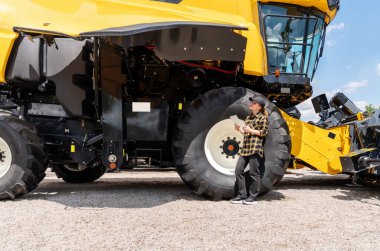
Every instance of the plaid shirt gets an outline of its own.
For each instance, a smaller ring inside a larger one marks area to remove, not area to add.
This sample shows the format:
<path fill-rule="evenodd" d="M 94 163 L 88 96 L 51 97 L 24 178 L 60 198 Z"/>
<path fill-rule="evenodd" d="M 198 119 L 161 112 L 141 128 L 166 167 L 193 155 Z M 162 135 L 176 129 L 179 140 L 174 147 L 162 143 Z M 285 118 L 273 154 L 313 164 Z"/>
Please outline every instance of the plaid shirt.
<path fill-rule="evenodd" d="M 252 114 L 248 116 L 245 120 L 245 125 L 250 127 L 251 129 L 258 130 L 261 132 L 261 136 L 250 134 L 252 133 L 246 132 L 245 131 L 244 136 L 243 147 L 240 153 L 241 156 L 249 156 L 254 154 L 257 153 L 262 157 L 263 157 L 263 141 L 268 132 L 269 124 L 267 117 L 263 114 L 259 112 L 256 116 Z"/>

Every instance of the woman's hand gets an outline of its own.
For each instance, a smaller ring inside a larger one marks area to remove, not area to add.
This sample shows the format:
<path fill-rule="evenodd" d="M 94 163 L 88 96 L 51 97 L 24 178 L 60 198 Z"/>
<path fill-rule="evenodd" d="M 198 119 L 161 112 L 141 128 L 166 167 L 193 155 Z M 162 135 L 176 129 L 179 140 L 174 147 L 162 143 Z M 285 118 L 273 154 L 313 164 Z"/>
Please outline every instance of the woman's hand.
<path fill-rule="evenodd" d="M 252 129 L 248 126 L 244 126 L 243 128 L 243 132 L 247 132 L 252 134 L 254 135 L 261 136 L 261 132 L 258 130 Z"/>
<path fill-rule="evenodd" d="M 244 126 L 243 129 L 244 132 L 252 133 L 253 130 L 248 126 Z"/>
<path fill-rule="evenodd" d="M 244 134 L 244 132 L 242 128 L 243 127 L 238 126 L 240 125 L 235 124 L 235 129 L 241 133 L 242 134 Z"/>

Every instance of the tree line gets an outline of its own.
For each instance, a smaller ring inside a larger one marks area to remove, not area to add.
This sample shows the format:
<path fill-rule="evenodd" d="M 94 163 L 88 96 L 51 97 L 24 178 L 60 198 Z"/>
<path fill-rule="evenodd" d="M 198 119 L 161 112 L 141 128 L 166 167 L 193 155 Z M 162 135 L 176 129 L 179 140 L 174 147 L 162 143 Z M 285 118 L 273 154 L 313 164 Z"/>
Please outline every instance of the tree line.
<path fill-rule="evenodd" d="M 378 109 L 380 109 L 380 106 L 377 108 L 372 104 L 367 105 L 365 107 L 365 112 L 364 110 L 365 116 L 365 117 L 369 117 L 373 115 L 371 114 L 374 114 L 375 110 Z"/>

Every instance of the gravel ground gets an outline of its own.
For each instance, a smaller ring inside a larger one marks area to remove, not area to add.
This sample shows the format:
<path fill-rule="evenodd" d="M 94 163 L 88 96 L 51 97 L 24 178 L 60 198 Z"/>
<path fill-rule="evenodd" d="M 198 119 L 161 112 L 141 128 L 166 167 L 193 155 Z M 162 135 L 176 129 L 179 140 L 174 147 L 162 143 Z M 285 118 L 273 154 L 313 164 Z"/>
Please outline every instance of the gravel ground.
<path fill-rule="evenodd" d="M 253 206 L 233 205 L 226 201 L 215 202 L 206 200 L 195 195 L 185 186 L 174 171 L 135 171 L 108 174 L 93 184 L 80 185 L 66 184 L 50 173 L 35 191 L 17 200 L 0 202 L 0 250 L 194 250 L 370 250 L 380 250 L 380 187 L 376 185 L 356 188 L 345 186 L 349 181 L 346 175 L 328 176 L 307 169 L 290 171 L 276 189 L 260 199 L 259 204 Z"/>

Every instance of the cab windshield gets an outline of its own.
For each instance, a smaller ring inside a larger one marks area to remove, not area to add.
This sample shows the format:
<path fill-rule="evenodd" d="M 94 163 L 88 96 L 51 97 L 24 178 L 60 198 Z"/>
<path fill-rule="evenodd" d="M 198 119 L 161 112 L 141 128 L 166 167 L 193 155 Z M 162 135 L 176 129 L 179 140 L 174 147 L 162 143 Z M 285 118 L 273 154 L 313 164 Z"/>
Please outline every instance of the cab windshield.
<path fill-rule="evenodd" d="M 323 45 L 320 41 L 323 41 L 325 31 L 324 18 L 323 13 L 304 8 L 293 6 L 261 5 L 262 27 L 262 31 L 264 35 L 266 44 L 268 62 L 268 66 L 270 74 L 274 74 L 278 69 L 281 73 L 288 74 L 294 74 L 312 78 L 316 68 Z"/>

